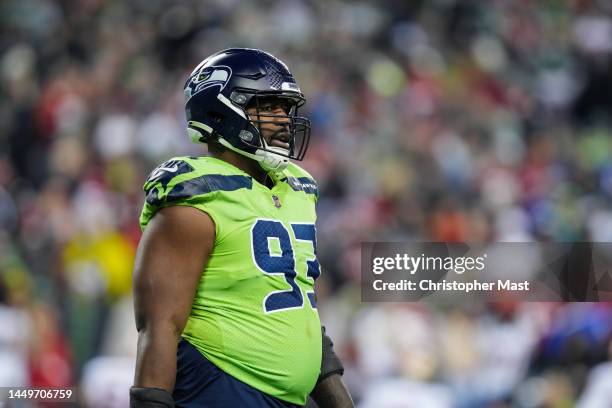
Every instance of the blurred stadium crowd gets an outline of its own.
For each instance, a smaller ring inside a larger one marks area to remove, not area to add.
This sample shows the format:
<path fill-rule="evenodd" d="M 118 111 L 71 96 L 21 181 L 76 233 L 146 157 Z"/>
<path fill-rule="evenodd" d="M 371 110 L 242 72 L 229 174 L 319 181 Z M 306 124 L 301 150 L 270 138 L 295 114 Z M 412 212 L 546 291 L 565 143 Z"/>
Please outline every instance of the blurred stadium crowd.
<path fill-rule="evenodd" d="M 131 271 L 139 235 L 138 216 L 143 200 L 142 185 L 147 173 L 162 161 L 176 155 L 201 154 L 206 148 L 190 144 L 185 131 L 182 90 L 184 78 L 204 56 L 231 46 L 264 48 L 287 62 L 308 98 L 305 114 L 314 122 L 311 146 L 304 165 L 320 183 L 318 246 L 324 275 L 319 284 L 320 313 L 347 365 L 346 379 L 360 407 L 612 407 L 612 305 L 604 303 L 500 303 L 443 309 L 423 303 L 369 304 L 360 303 L 360 242 L 365 240 L 496 241 L 612 241 L 612 3 L 601 0 L 385 1 L 303 0 L 240 2 L 236 0 L 185 1 L 145 0 L 3 0 L 0 7 L 0 385 L 76 386 L 89 407 L 125 407 L 133 372 L 136 336 L 130 299 Z"/>

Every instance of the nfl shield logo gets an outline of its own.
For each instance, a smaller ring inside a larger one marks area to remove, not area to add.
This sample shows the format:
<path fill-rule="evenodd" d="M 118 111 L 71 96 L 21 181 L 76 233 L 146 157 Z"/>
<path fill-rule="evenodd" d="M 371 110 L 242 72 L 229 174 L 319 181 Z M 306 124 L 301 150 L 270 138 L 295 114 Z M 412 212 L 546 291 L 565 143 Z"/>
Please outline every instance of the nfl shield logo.
<path fill-rule="evenodd" d="M 276 195 L 272 195 L 272 199 L 276 208 L 280 208 L 281 207 L 281 203 L 279 199 Z"/>

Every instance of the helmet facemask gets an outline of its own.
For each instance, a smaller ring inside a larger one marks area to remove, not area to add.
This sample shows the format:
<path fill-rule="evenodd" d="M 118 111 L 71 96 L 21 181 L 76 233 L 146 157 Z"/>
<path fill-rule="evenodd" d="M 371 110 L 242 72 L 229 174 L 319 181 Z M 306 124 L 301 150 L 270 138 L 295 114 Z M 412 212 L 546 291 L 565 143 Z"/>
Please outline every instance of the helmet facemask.
<path fill-rule="evenodd" d="M 233 101 L 240 104 L 248 116 L 250 124 L 249 128 L 256 129 L 258 134 L 254 135 L 248 130 L 242 131 L 240 135 L 241 141 L 248 146 L 263 152 L 295 160 L 302 160 L 308 147 L 310 136 L 310 121 L 306 118 L 298 115 L 298 109 L 306 102 L 301 95 L 287 92 L 283 93 L 255 92 L 251 90 L 235 90 L 230 97 Z M 279 107 L 282 108 L 283 113 L 279 113 Z M 287 146 L 282 146 L 285 142 Z"/>

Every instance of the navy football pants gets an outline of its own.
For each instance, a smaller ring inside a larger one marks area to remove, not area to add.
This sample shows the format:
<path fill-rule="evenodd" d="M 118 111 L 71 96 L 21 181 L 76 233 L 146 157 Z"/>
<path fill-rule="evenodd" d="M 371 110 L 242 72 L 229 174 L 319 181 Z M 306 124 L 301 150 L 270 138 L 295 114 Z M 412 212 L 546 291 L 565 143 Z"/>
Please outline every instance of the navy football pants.
<path fill-rule="evenodd" d="M 173 394 L 177 408 L 293 408 L 298 406 L 278 399 L 268 395 L 234 378 L 217 367 L 209 361 L 190 343 L 183 339 L 178 344 L 177 361 L 177 373 L 175 387 Z"/>

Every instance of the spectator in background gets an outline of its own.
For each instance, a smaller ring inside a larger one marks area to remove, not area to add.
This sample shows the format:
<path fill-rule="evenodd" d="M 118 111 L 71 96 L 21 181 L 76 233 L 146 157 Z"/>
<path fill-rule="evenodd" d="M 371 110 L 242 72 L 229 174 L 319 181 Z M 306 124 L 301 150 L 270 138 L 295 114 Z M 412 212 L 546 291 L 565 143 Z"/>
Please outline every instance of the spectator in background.
<path fill-rule="evenodd" d="M 16 308 L 7 306 L 8 296 L 7 289 L 0 279 L 0 323 L 4 329 L 0 333 L 0 383 L 6 386 L 26 386 L 29 384 L 28 363 L 28 346 L 31 336 L 28 317 L 24 312 Z"/>

